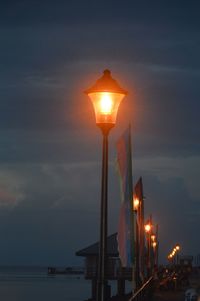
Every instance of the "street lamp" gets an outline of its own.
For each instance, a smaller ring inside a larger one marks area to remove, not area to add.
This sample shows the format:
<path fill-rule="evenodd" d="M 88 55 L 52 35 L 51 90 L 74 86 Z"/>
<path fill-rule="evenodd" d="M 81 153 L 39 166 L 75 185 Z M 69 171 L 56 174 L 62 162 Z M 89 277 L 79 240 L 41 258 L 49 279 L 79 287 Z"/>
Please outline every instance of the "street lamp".
<path fill-rule="evenodd" d="M 134 196 L 133 201 L 133 207 L 135 212 L 137 213 L 137 212 L 139 208 L 140 202 L 138 198 Z"/>
<path fill-rule="evenodd" d="M 150 233 L 151 229 L 151 224 L 149 223 L 147 224 L 145 224 L 144 229 L 145 227 L 145 231 L 148 235 Z"/>
<path fill-rule="evenodd" d="M 151 269 L 151 254 L 150 256 L 151 252 L 151 234 L 152 226 L 151 222 L 150 223 L 149 221 L 148 223 L 144 225 L 144 227 L 147 237 L 147 257 L 148 255 L 147 260 L 147 276 L 150 277 Z M 150 222 L 151 221 L 151 217 L 150 218 Z"/>
<path fill-rule="evenodd" d="M 176 258 L 176 263 L 178 266 L 179 262 L 179 254 L 178 254 L 180 250 L 180 246 L 178 243 L 175 248 L 176 248 L 176 253 L 177 251 Z"/>
<path fill-rule="evenodd" d="M 156 240 L 155 242 L 154 240 L 152 243 L 152 246 L 154 250 L 155 251 L 157 244 Z"/>
<path fill-rule="evenodd" d="M 140 250 L 139 235 L 139 226 L 140 210 L 140 202 L 139 198 L 135 195 L 133 195 L 133 207 L 136 217 L 136 221 L 135 225 L 136 231 L 135 230 L 136 237 L 135 248 L 136 250 L 135 255 L 136 253 L 135 260 L 136 258 L 135 265 L 135 275 L 136 289 L 138 289 L 140 285 L 140 281 L 139 264 L 139 254 Z"/>
<path fill-rule="evenodd" d="M 152 245 L 154 244 L 152 243 L 156 241 L 156 236 L 157 235 L 153 234 L 151 236 Z"/>
<path fill-rule="evenodd" d="M 119 86 L 118 82 L 111 77 L 111 73 L 109 70 L 105 70 L 102 77 L 98 79 L 94 85 L 90 88 L 84 92 L 88 95 L 92 102 L 95 114 L 97 126 L 101 129 L 103 137 L 102 171 L 101 188 L 101 206 L 100 229 L 99 256 L 98 267 L 97 297 L 97 301 L 106 301 L 106 289 L 107 285 L 105 269 L 106 269 L 107 245 L 107 205 L 108 183 L 108 138 L 109 132 L 115 125 L 119 106 L 122 100 L 127 93 L 124 89 Z"/>

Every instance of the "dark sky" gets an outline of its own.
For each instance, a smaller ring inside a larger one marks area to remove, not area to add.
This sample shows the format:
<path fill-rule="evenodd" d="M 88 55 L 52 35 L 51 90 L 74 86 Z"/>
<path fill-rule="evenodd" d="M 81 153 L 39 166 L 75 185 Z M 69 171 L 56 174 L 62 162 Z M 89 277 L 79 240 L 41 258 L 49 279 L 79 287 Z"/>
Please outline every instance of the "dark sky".
<path fill-rule="evenodd" d="M 194 0 L 190 1 L 107 1 L 84 0 L 64 1 L 19 1 L 1 1 L 0 8 L 0 130 L 1 134 L 0 151 L 0 264 L 75 265 L 82 262 L 73 255 L 78 250 L 97 240 L 99 236 L 99 224 L 101 161 L 101 134 L 96 126 L 91 103 L 83 91 L 94 83 L 105 68 L 109 68 L 114 76 L 129 93 L 121 105 L 116 126 L 112 131 L 110 137 L 109 176 L 109 233 L 116 232 L 120 202 L 119 180 L 115 169 L 116 151 L 115 147 L 117 139 L 131 121 L 132 127 L 133 167 L 134 184 L 139 176 L 143 176 L 146 214 L 152 213 L 155 223 L 159 223 L 161 257 L 164 259 L 176 242 L 180 243 L 184 254 L 200 254 L 200 237 L 198 233 L 200 226 L 200 120 L 199 116 L 200 108 L 200 35 L 199 2 Z"/>

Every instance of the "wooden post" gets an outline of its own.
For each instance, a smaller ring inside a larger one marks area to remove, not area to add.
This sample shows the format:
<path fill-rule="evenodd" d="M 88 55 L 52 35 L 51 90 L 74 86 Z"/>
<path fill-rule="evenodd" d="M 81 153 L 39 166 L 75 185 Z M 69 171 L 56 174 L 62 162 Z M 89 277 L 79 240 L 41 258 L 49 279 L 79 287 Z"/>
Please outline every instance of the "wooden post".
<path fill-rule="evenodd" d="M 97 289 L 97 279 L 96 278 L 92 278 L 91 283 L 91 299 L 94 300 L 96 299 Z"/>
<path fill-rule="evenodd" d="M 125 280 L 123 279 L 118 279 L 117 282 L 117 295 L 121 297 L 125 295 Z"/>

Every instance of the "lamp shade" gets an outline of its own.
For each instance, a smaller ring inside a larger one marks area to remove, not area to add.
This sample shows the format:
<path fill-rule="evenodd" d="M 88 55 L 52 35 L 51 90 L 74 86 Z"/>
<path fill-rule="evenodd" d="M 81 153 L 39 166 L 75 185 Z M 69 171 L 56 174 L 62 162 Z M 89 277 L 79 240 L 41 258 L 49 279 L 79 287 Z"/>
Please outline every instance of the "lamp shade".
<path fill-rule="evenodd" d="M 111 73 L 109 70 L 105 70 L 102 77 L 96 81 L 96 83 L 90 88 L 85 91 L 85 92 L 90 98 L 92 102 L 94 108 L 96 120 L 97 125 L 109 124 L 112 126 L 114 126 L 116 122 L 117 114 L 119 106 L 122 100 L 127 93 L 127 91 L 126 91 L 120 87 L 116 80 L 115 80 L 111 77 Z"/>

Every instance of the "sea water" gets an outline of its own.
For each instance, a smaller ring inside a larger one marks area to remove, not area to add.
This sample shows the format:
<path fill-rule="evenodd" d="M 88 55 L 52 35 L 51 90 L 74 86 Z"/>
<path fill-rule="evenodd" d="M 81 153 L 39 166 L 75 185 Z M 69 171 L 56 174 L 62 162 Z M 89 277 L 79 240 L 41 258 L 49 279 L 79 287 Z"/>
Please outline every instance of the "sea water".
<path fill-rule="evenodd" d="M 0 300 L 3 301 L 82 301 L 87 299 L 90 297 L 91 291 L 90 281 L 84 279 L 84 275 L 47 275 L 47 268 L 19 267 L 0 267 Z"/>
<path fill-rule="evenodd" d="M 83 301 L 89 299 L 91 296 L 91 280 L 84 280 L 84 275 L 47 275 L 48 268 L 38 267 L 0 267 L 0 300 L 3 301 Z M 116 283 L 117 282 L 113 281 L 108 283 L 111 285 L 111 294 L 114 295 L 116 294 Z M 126 289 L 126 292 L 130 292 L 131 285 L 128 281 Z"/>

